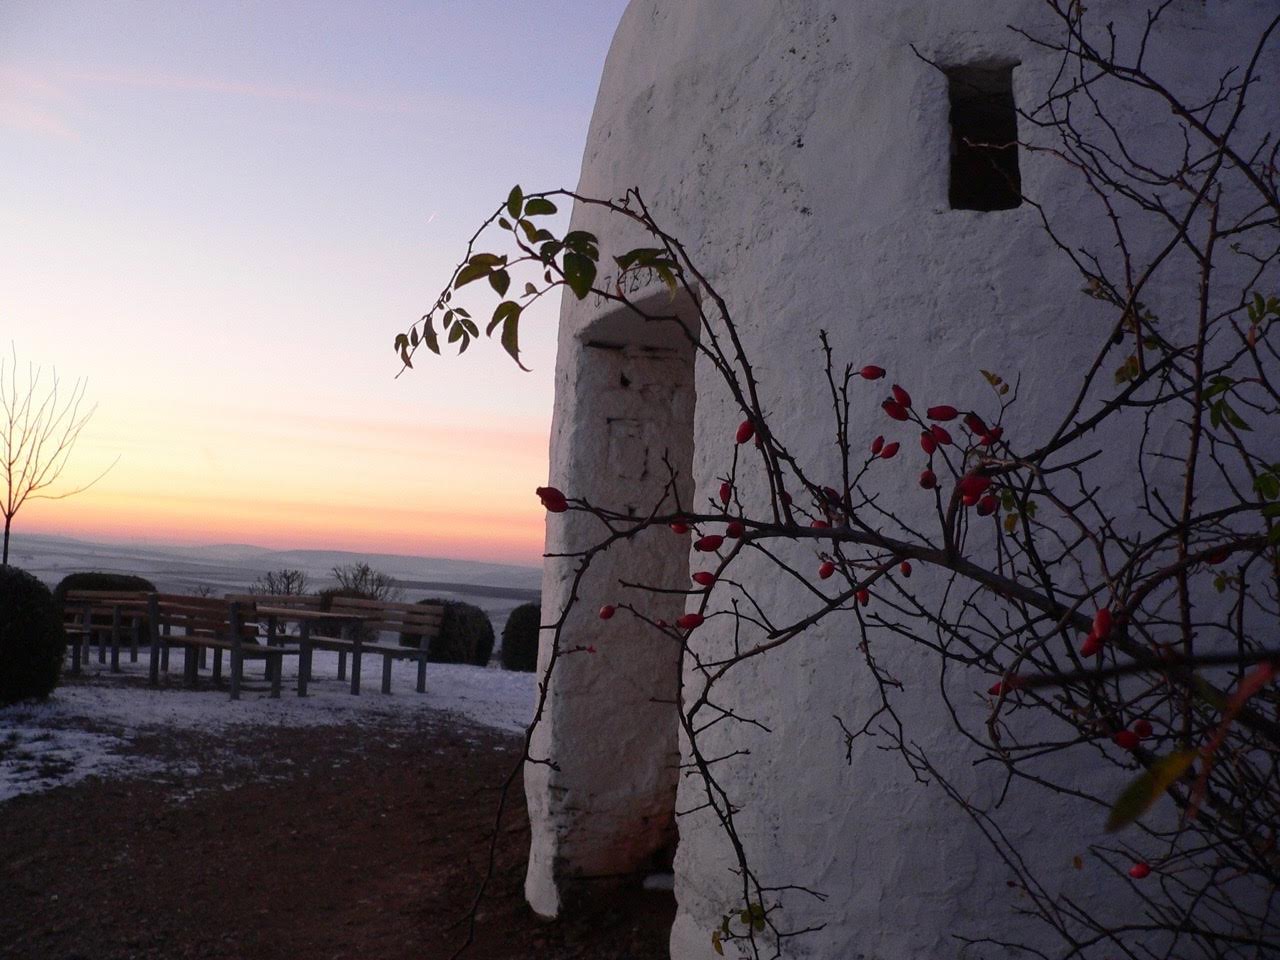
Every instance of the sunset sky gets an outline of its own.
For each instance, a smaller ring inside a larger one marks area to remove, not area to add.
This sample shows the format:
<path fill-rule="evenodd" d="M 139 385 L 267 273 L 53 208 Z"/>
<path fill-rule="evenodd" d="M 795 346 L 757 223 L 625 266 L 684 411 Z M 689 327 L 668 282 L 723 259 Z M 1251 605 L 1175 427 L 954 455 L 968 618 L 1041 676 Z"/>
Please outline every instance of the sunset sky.
<path fill-rule="evenodd" d="M 431 304 L 472 231 L 516 183 L 541 189 L 575 184 L 600 69 L 625 0 L 420 0 L 414 3 L 56 3 L 21 0 L 0 5 L 0 341 L 70 384 L 83 377 L 97 409 L 67 473 L 68 485 L 89 480 L 119 456 L 118 464 L 92 489 L 69 500 L 28 504 L 13 530 L 102 539 L 351 549 L 537 563 L 544 519 L 531 490 L 545 481 L 554 356 L 554 306 L 526 319 L 521 332 L 532 374 L 521 373 L 494 344 L 479 344 L 462 358 L 426 360 L 399 380 L 391 340 Z"/>

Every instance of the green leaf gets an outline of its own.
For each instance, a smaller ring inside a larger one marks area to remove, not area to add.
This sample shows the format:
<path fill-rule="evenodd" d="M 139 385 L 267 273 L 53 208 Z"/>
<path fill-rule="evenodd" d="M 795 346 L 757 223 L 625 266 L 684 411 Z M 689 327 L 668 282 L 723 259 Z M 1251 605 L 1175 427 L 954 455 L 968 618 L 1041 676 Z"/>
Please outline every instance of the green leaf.
<path fill-rule="evenodd" d="M 546 198 L 542 197 L 533 197 L 525 204 L 524 211 L 526 216 L 552 215 L 557 212 L 557 208 L 553 202 Z"/>
<path fill-rule="evenodd" d="M 524 289 L 524 296 L 534 296 L 537 292 L 537 288 L 533 283 L 527 282 Z"/>
<path fill-rule="evenodd" d="M 394 350 L 397 352 L 404 350 L 408 344 L 408 338 L 403 332 L 396 335 L 394 343 Z"/>
<path fill-rule="evenodd" d="M 1232 407 L 1224 403 L 1224 415 L 1226 419 L 1231 425 L 1240 430 L 1251 431 L 1251 428 Z"/>
<path fill-rule="evenodd" d="M 588 295 L 596 276 L 596 263 L 588 257 L 580 253 L 569 252 L 565 254 L 563 271 L 566 281 L 579 300 L 585 299 Z"/>
<path fill-rule="evenodd" d="M 624 270 L 637 263 L 645 265 L 665 252 L 658 248 L 637 248 L 614 258 L 616 264 Z"/>
<path fill-rule="evenodd" d="M 1265 473 L 1259 475 L 1254 482 L 1254 488 L 1266 501 L 1273 501 L 1280 497 L 1280 479 L 1273 473 Z"/>
<path fill-rule="evenodd" d="M 453 343 L 467 335 L 461 323 L 453 325 L 451 329 L 448 338 L 448 343 Z"/>
<path fill-rule="evenodd" d="M 518 184 L 511 191 L 507 200 L 506 209 L 512 219 L 519 219 L 521 215 L 523 207 L 523 192 Z"/>
<path fill-rule="evenodd" d="M 712 931 L 712 945 L 717 955 L 724 956 L 724 951 L 721 938 L 720 931 Z"/>
<path fill-rule="evenodd" d="M 504 229 L 508 230 L 512 230 L 512 223 L 504 217 L 499 217 L 498 222 L 499 226 Z"/>
<path fill-rule="evenodd" d="M 510 274 L 505 270 L 497 270 L 489 275 L 489 282 L 491 286 L 499 296 L 504 296 L 510 285 Z"/>
<path fill-rule="evenodd" d="M 1272 519 L 1280 518 L 1280 502 L 1273 502 L 1265 505 L 1262 510 L 1262 514 L 1265 518 Z"/>
<path fill-rule="evenodd" d="M 552 240 L 542 245 L 539 251 L 539 256 L 544 263 L 550 263 L 559 253 L 564 247 L 563 243 Z"/>
<path fill-rule="evenodd" d="M 586 231 L 570 231 L 563 239 L 564 246 L 594 260 L 598 259 L 599 255 L 597 238 L 592 234 Z"/>
<path fill-rule="evenodd" d="M 453 285 L 454 289 L 458 289 L 470 283 L 489 275 L 492 269 L 489 265 L 473 263 L 469 263 L 458 272 Z"/>
<path fill-rule="evenodd" d="M 1106 832 L 1115 832 L 1134 822 L 1154 804 L 1158 798 L 1188 770 L 1199 752 L 1192 750 L 1184 750 L 1159 759 L 1127 786 L 1113 806 L 1106 824 Z"/>
<path fill-rule="evenodd" d="M 1233 387 L 1234 383 L 1231 379 L 1224 376 L 1218 375 L 1211 379 L 1209 387 L 1205 390 L 1204 395 L 1207 398 L 1213 397 L 1225 392 Z"/>
<path fill-rule="evenodd" d="M 419 334 L 417 328 L 411 328 L 409 340 L 412 346 L 416 348 L 419 342 Z"/>
<path fill-rule="evenodd" d="M 487 336 L 492 336 L 494 330 L 512 316 L 518 317 L 523 308 L 513 301 L 502 301 L 495 309 L 491 319 L 486 328 L 485 332 Z"/>
<path fill-rule="evenodd" d="M 429 318 L 427 318 L 423 331 L 423 340 L 431 352 L 437 355 L 441 354 L 437 335 Z"/>

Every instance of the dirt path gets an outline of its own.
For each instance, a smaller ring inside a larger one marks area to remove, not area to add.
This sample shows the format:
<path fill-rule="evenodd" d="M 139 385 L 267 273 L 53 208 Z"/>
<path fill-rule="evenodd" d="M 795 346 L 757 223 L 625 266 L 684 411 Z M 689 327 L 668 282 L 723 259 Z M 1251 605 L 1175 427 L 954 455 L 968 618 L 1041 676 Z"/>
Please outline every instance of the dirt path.
<path fill-rule="evenodd" d="M 89 781 L 0 804 L 0 957 L 39 960 L 173 960 L 179 958 L 354 960 L 361 958 L 432 960 L 448 958 L 462 933 L 450 927 L 471 900 L 482 865 L 498 784 L 519 753 L 514 738 L 477 728 L 421 720 L 370 728 L 276 729 L 265 735 L 210 736 L 185 732 L 136 742 L 137 750 L 164 758 L 230 756 L 241 761 L 203 765 L 201 772 L 164 774 L 148 780 Z M 478 942 L 467 957 L 566 960 L 573 958 L 664 958 L 674 907 L 670 895 L 631 891 L 602 894 L 585 914 L 550 925 L 532 916 L 521 895 L 528 831 L 522 794 L 515 794 L 514 815 L 500 838 L 497 883 L 481 911 Z"/>

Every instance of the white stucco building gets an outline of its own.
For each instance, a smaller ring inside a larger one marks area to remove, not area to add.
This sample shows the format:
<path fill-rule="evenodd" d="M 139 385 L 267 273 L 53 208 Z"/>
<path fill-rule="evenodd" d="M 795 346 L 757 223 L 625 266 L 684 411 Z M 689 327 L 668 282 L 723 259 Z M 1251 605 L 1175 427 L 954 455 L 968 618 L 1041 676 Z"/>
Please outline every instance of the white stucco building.
<path fill-rule="evenodd" d="M 1043 0 L 632 0 L 615 37 L 598 96 L 578 190 L 593 197 L 618 196 L 634 185 L 729 302 L 761 381 L 773 430 L 817 472 L 835 456 L 817 329 L 826 328 L 839 359 L 884 366 L 923 403 L 983 401 L 979 367 L 1021 375 L 1021 402 L 1011 411 L 1010 433 L 1060 411 L 1075 372 L 1090 364 L 1111 311 L 1081 295 L 1081 275 L 1047 237 L 1037 207 L 994 193 L 967 196 L 951 148 L 956 101 L 975 88 L 1007 106 L 1022 141 L 1050 143 L 1054 134 L 1012 117 L 1043 98 L 1063 60 L 1008 26 L 1058 38 L 1062 29 Z M 1054 943 L 1035 923 L 1017 918 L 1020 894 L 988 844 L 941 791 L 914 782 L 901 760 L 869 738 L 855 742 L 849 763 L 834 715 L 863 718 L 875 692 L 838 616 L 733 676 L 727 699 L 769 728 L 726 724 L 722 743 L 751 753 L 723 767 L 756 868 L 776 882 L 820 889 L 826 902 L 788 891 L 778 895 L 791 927 L 825 926 L 784 946 L 785 956 L 900 960 L 962 955 L 956 936 Z M 599 558 L 580 587 L 567 634 L 599 653 L 562 659 L 533 749 L 560 767 L 530 766 L 526 777 L 533 841 L 526 891 L 533 908 L 548 917 L 572 908 L 573 879 L 674 867 L 678 914 L 671 942 L 675 960 L 712 958 L 711 929 L 740 901 L 723 832 L 699 806 L 697 781 L 678 776 L 682 748 L 671 701 L 678 681 L 677 651 L 621 616 L 606 622 L 595 616 L 601 603 L 642 602 L 652 615 L 674 621 L 686 607 L 684 597 L 639 595 L 618 581 L 688 587 L 689 539 L 654 531 Z M 571 496 L 647 511 L 664 481 L 663 455 L 684 471 L 686 503 L 714 497 L 740 413 L 688 346 L 596 301 L 565 298 L 561 320 L 550 480 Z M 1200 90 L 1247 49 L 1276 10 L 1274 0 L 1174 0 L 1148 53 L 1153 70 L 1187 90 Z M 1052 883 L 1099 911 L 1110 909 L 1109 879 L 1072 866 L 1098 831 L 1072 804 L 1018 786 L 1002 808 L 1002 823 L 1043 858 Z M 887 644 L 882 653 L 919 705 L 906 732 L 978 803 L 992 801 L 1003 780 L 973 766 L 939 702 L 936 664 Z M 1062 238 L 1107 252 L 1105 216 L 1082 197 L 1076 173 L 1050 154 L 1020 149 L 1016 158 L 1022 193 L 1040 203 Z M 1128 134 L 1147 143 L 1180 143 L 1176 128 L 1149 105 L 1116 101 L 1110 114 Z M 578 513 L 550 516 L 546 550 L 557 554 L 594 542 L 600 528 Z M 918 508 L 917 462 L 906 458 L 882 479 L 886 504 L 907 513 Z M 544 620 L 569 602 L 575 563 L 548 560 L 543 587 Z M 1121 0 L 1089 0 L 1130 45 L 1149 5 Z M 1254 128 L 1280 130 L 1280 100 L 1272 71 L 1250 107 Z M 878 386 L 854 396 L 859 435 L 887 432 Z M 595 211 L 578 209 L 573 226 L 599 233 L 606 257 L 628 246 Z M 960 710 L 982 710 L 972 677 L 944 680 Z M 759 587 L 777 604 L 799 592 L 779 580 Z M 724 643 L 710 623 L 695 642 Z M 738 576 L 768 572 L 746 558 Z M 967 956 L 1013 955 L 988 945 Z M 747 479 L 743 499 L 764 496 Z M 1131 476 L 1103 478 L 1120 490 Z"/>

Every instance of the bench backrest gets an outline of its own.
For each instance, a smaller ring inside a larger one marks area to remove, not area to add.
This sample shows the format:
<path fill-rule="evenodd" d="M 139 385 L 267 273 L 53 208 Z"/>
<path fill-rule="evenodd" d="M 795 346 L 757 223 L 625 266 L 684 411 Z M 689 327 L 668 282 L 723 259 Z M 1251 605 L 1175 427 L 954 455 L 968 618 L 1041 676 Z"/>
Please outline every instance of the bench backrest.
<path fill-rule="evenodd" d="M 313 594 L 292 595 L 246 594 L 228 594 L 224 600 L 239 602 L 246 611 L 253 612 L 258 605 L 304 611 L 319 611 L 321 602 L 320 596 Z"/>
<path fill-rule="evenodd" d="M 371 618 L 364 623 L 365 629 L 431 637 L 438 635 L 443 617 L 443 606 L 439 604 L 412 604 L 334 596 L 329 612 L 361 615 Z"/>
<path fill-rule="evenodd" d="M 181 630 L 183 635 L 209 635 L 229 638 L 231 634 L 231 618 L 233 602 L 225 599 L 166 594 L 155 594 L 150 598 L 156 618 L 155 629 Z M 241 609 L 236 610 L 240 635 L 245 638 L 254 638 L 257 634 L 256 625 L 251 622 L 251 612 Z"/>
<path fill-rule="evenodd" d="M 81 624 L 87 608 L 93 623 L 111 622 L 118 608 L 124 620 L 144 616 L 146 612 L 148 593 L 144 591 L 111 591 L 73 590 L 67 592 L 63 605 L 64 622 L 70 624 Z"/>

